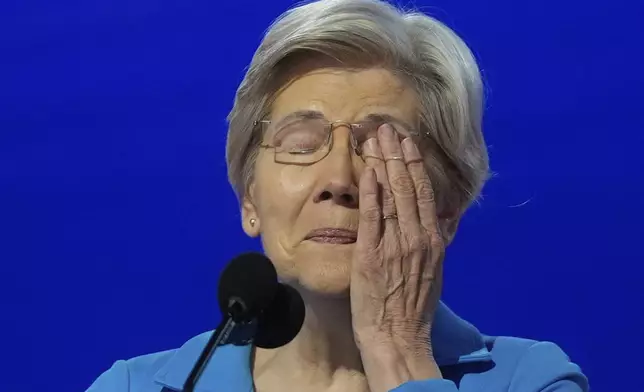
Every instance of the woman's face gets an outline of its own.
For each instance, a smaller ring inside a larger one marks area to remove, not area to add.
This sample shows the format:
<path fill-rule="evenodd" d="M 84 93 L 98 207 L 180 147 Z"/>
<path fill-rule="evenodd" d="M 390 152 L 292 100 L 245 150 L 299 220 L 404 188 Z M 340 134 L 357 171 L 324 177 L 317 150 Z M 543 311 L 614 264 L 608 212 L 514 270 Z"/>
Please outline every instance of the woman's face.
<path fill-rule="evenodd" d="M 366 164 L 352 147 L 351 130 L 346 126 L 338 126 L 333 131 L 333 144 L 327 156 L 315 163 L 307 165 L 275 163 L 275 149 L 261 149 L 256 163 L 254 179 L 244 200 L 242 213 L 244 229 L 249 236 L 261 235 L 264 250 L 276 267 L 281 279 L 309 290 L 330 295 L 347 295 L 349 286 L 351 263 L 359 217 L 358 202 L 358 180 Z M 273 124 L 298 111 L 317 111 L 328 121 L 360 122 L 374 114 L 386 114 L 409 124 L 417 123 L 416 93 L 386 69 L 349 70 L 337 68 L 324 68 L 304 73 L 279 92 L 272 107 L 270 119 Z M 263 139 L 265 143 L 273 143 L 271 131 L 275 132 L 276 126 L 270 125 Z"/>

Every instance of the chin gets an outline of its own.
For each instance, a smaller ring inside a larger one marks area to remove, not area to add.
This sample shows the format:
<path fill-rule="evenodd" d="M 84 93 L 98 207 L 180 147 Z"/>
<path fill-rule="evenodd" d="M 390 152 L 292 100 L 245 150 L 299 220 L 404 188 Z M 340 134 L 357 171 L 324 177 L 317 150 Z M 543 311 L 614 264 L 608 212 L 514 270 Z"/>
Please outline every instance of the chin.
<path fill-rule="evenodd" d="M 286 268 L 282 268 L 281 263 L 277 262 L 276 267 L 282 281 L 286 283 L 291 284 L 314 295 L 318 295 L 336 297 L 348 297 L 349 293 L 351 277 L 351 256 L 353 247 L 350 249 L 331 249 L 308 252 L 298 257 Z"/>
<path fill-rule="evenodd" d="M 348 297 L 350 288 L 350 268 L 346 268 L 346 272 L 340 271 L 329 272 L 328 270 L 322 271 L 311 271 L 311 273 L 301 273 L 297 280 L 297 284 L 303 289 L 315 295 L 334 297 Z"/>

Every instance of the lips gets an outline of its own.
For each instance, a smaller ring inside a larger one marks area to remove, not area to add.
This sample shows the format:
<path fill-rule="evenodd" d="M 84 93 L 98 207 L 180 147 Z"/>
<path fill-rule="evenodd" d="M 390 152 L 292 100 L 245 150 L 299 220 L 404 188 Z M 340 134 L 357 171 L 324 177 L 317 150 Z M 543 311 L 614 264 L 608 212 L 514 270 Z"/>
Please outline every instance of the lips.
<path fill-rule="evenodd" d="M 321 243 L 338 244 L 348 244 L 355 243 L 357 239 L 357 232 L 352 230 L 333 228 L 324 228 L 318 229 L 312 231 L 307 235 L 305 239 L 308 240 Z"/>

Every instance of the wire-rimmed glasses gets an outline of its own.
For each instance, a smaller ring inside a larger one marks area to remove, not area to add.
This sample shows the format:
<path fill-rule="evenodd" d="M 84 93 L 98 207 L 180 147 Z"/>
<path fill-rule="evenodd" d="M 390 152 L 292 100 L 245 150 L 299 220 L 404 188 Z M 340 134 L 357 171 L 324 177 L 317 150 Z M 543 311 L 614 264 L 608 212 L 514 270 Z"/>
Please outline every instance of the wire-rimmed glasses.
<path fill-rule="evenodd" d="M 327 121 L 320 112 L 313 111 L 295 112 L 274 124 L 271 120 L 256 121 L 255 125 L 262 125 L 262 134 L 269 142 L 262 143 L 260 147 L 274 150 L 276 163 L 306 165 L 316 163 L 328 155 L 333 145 L 333 131 L 339 127 L 345 127 L 351 129 L 351 144 L 356 154 L 363 158 L 363 145 L 369 138 L 376 137 L 379 127 L 386 123 L 390 125 L 399 136 L 400 141 L 407 137 L 418 136 L 418 132 L 413 130 L 410 126 L 392 116 L 380 114 L 367 115 L 364 120 L 353 123 L 342 121 Z"/>

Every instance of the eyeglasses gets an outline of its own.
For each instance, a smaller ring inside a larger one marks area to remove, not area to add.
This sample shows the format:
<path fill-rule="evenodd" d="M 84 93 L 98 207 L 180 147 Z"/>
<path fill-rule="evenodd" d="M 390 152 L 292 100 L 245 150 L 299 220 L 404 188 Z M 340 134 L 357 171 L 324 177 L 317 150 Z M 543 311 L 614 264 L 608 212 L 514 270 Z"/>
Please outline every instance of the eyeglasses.
<path fill-rule="evenodd" d="M 312 116 L 297 116 L 291 120 L 281 121 L 275 126 L 270 120 L 255 121 L 255 125 L 262 125 L 262 135 L 268 135 L 270 142 L 260 144 L 261 148 L 274 149 L 275 155 L 275 162 L 286 164 L 308 165 L 318 162 L 328 155 L 333 145 L 333 130 L 339 127 L 349 128 L 351 132 L 351 143 L 355 153 L 363 159 L 363 145 L 369 139 L 377 136 L 378 128 L 386 123 L 392 126 L 401 141 L 407 137 L 418 136 L 418 132 L 411 130 L 409 126 L 400 121 L 390 117 L 372 116 L 363 121 L 352 123 L 341 121 L 330 122 L 316 114 Z"/>

